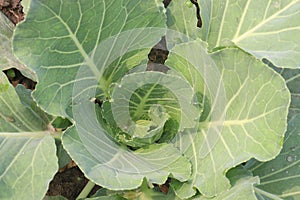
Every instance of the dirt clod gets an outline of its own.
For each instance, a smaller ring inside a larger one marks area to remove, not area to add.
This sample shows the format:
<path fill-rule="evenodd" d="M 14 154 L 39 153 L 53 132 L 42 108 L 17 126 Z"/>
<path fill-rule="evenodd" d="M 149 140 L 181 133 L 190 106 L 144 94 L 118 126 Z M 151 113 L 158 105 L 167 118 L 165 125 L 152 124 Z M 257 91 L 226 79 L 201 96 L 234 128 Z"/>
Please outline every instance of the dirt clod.
<path fill-rule="evenodd" d="M 21 4 L 21 0 L 0 0 L 0 10 L 15 24 L 16 24 L 23 20 L 24 18 L 23 8 Z"/>

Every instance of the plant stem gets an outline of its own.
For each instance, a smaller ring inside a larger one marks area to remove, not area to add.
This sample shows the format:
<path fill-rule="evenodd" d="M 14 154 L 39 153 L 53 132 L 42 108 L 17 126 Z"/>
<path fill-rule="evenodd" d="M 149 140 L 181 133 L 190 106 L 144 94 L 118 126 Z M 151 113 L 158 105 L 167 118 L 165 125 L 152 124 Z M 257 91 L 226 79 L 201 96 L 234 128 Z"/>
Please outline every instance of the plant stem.
<path fill-rule="evenodd" d="M 96 184 L 91 181 L 89 181 L 85 186 L 81 192 L 77 197 L 76 200 L 78 200 L 82 198 L 86 198 L 91 191 L 95 185 Z"/>
<path fill-rule="evenodd" d="M 59 141 L 63 140 L 61 139 L 62 135 L 62 131 L 56 131 L 52 133 L 51 132 L 51 136 L 55 139 L 58 139 Z"/>

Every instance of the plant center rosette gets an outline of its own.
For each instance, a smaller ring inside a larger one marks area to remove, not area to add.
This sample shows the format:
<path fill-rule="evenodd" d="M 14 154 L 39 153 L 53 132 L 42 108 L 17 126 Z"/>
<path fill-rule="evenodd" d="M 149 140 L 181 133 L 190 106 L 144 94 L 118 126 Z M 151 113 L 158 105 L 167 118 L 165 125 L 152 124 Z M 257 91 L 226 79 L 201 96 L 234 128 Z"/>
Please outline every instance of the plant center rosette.
<path fill-rule="evenodd" d="M 157 143 L 170 143 L 176 134 L 182 131 L 186 128 L 194 128 L 199 118 L 200 109 L 197 107 L 195 94 L 189 83 L 178 76 L 166 74 L 161 72 L 149 71 L 131 73 L 124 76 L 119 83 L 114 86 L 111 98 L 103 104 L 103 116 L 115 130 L 109 133 L 116 141 L 131 147 L 136 148 Z"/>
<path fill-rule="evenodd" d="M 191 174 L 191 163 L 183 154 L 190 146 L 196 136 L 201 140 L 207 139 L 207 142 L 201 142 L 202 156 L 206 155 L 218 139 L 217 132 L 213 130 L 206 138 L 197 136 L 199 129 L 207 128 L 207 122 L 214 117 L 216 112 L 211 109 L 211 100 L 216 98 L 219 83 L 214 81 L 220 79 L 214 64 L 200 44 L 196 43 L 190 45 L 191 49 L 185 52 L 194 51 L 203 52 L 203 58 L 199 61 L 199 57 L 189 57 L 188 53 L 180 52 L 182 48 L 174 49 L 174 41 L 185 36 L 174 31 L 167 40 L 173 58 L 169 62 L 167 72 L 153 71 L 147 71 L 147 55 L 153 46 L 153 41 L 158 42 L 157 38 L 150 38 L 149 35 L 166 34 L 166 30 L 153 28 L 142 30 L 129 30 L 100 43 L 90 54 L 88 58 L 82 65 L 77 74 L 76 82 L 73 89 L 74 98 L 71 111 L 75 124 L 73 128 L 87 154 L 94 158 L 97 166 L 103 171 L 107 170 L 123 174 L 123 178 L 129 175 L 134 176 L 140 181 L 145 177 L 152 182 L 162 184 L 170 174 L 176 179 L 182 181 L 188 180 Z M 210 74 L 218 77 L 212 80 L 204 75 Z M 97 102 L 102 102 L 97 104 L 94 103 L 95 97 Z M 158 69 L 162 65 L 156 64 Z M 223 93 L 220 89 L 218 94 Z M 134 188 L 131 186 L 126 189 Z"/>

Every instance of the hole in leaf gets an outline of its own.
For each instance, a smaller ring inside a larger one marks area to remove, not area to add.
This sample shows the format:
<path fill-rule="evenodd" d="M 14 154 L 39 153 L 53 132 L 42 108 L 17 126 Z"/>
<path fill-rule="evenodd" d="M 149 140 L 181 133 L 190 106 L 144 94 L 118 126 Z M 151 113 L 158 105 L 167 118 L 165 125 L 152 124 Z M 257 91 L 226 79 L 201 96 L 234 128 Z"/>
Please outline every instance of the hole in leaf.
<path fill-rule="evenodd" d="M 33 81 L 30 79 L 24 76 L 18 69 L 14 68 L 9 68 L 11 69 L 3 70 L 3 71 L 6 75 L 11 84 L 15 87 L 19 84 L 20 84 L 24 85 L 26 89 L 29 89 L 34 90 L 37 83 L 38 82 Z"/>

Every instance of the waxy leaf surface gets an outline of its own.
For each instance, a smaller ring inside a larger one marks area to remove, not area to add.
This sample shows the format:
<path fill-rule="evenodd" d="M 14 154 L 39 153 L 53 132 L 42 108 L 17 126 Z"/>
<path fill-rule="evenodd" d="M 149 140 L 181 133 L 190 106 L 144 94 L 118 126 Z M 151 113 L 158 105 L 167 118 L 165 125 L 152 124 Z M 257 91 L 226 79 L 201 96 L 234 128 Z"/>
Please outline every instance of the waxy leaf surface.
<path fill-rule="evenodd" d="M 0 155 L 1 159 L 0 168 L 0 199 L 42 199 L 48 188 L 48 184 L 56 172 L 58 167 L 57 165 L 56 148 L 54 140 L 50 135 L 50 130 L 48 130 L 49 116 L 45 114 L 35 105 L 30 96 L 30 92 L 20 85 L 15 89 L 8 81 L 5 75 L 1 72 L 0 77 Z"/>
<path fill-rule="evenodd" d="M 221 113 L 218 118 L 208 118 L 200 123 L 197 134 L 192 131 L 179 135 L 182 137 L 175 141 L 175 146 L 182 150 L 186 156 L 190 159 L 194 167 L 192 179 L 188 182 L 180 186 L 177 182 L 173 184 L 179 196 L 184 197 L 189 197 L 195 194 L 193 187 L 195 187 L 203 194 L 207 196 L 214 196 L 231 187 L 224 175 L 227 170 L 254 157 L 259 160 L 264 161 L 272 159 L 279 153 L 282 146 L 282 140 L 287 126 L 286 122 L 290 100 L 290 95 L 284 81 L 281 76 L 253 57 L 240 50 L 234 49 L 225 49 L 215 53 L 210 56 L 220 71 L 220 77 L 215 78 L 213 74 L 205 74 L 223 85 L 226 93 L 225 97 L 218 92 L 216 98 L 225 100 L 225 104 L 221 105 L 215 104 L 214 109 L 210 112 L 218 112 L 217 106 L 224 106 Z M 178 45 L 174 50 L 175 53 L 181 52 L 200 52 L 195 42 L 191 42 L 186 44 Z M 171 54 L 168 61 L 169 66 L 182 64 Z M 206 57 L 204 56 L 193 56 L 186 55 L 190 63 L 197 67 L 196 61 L 198 57 Z"/>
<path fill-rule="evenodd" d="M 300 0 L 249 0 L 245 1 L 225 0 L 213 1 L 213 5 L 211 9 L 211 21 L 208 41 L 210 48 L 216 48 L 220 47 L 236 45 L 260 59 L 266 58 L 279 67 L 285 67 L 294 68 L 299 67 L 300 45 L 299 47 L 300 34 L 299 36 L 300 26 L 299 18 L 300 16 Z M 204 8 L 205 15 L 209 14 Z"/>

